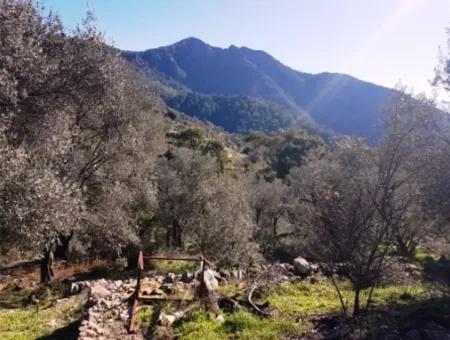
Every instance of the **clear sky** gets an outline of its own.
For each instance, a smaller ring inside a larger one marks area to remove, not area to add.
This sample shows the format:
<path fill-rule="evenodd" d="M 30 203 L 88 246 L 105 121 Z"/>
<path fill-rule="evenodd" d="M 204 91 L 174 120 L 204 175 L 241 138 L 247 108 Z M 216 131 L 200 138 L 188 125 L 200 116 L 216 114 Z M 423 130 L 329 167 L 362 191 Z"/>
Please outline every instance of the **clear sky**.
<path fill-rule="evenodd" d="M 412 87 L 417 91 L 430 91 L 429 81 L 432 77 L 437 60 L 439 46 L 446 47 L 446 28 L 450 26 L 450 0 L 43 0 L 44 5 L 60 14 L 67 26 L 72 26 L 81 21 L 87 9 L 87 4 L 94 9 L 100 28 L 118 48 L 130 50 L 141 50 L 170 44 L 190 36 L 197 37 L 214 46 L 227 47 L 232 44 L 266 51 L 285 64 L 300 71 L 315 73 L 324 71 L 346 73 L 364 80 L 391 87 L 399 82 Z"/>

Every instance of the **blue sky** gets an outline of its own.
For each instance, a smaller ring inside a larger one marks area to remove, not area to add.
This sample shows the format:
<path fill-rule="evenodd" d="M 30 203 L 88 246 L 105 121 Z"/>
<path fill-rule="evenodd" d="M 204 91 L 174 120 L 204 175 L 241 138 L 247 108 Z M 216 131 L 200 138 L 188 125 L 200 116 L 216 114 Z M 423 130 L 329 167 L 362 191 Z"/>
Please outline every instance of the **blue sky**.
<path fill-rule="evenodd" d="M 450 0 L 151 0 L 43 0 L 43 4 L 61 15 L 66 25 L 70 27 L 81 21 L 88 5 L 95 10 L 99 27 L 117 47 L 130 50 L 141 50 L 170 44 L 190 36 L 197 37 L 214 46 L 227 47 L 232 44 L 266 51 L 288 66 L 305 72 L 318 73 L 324 71 L 346 73 L 364 80 L 391 87 L 400 82 L 417 90 L 431 93 L 429 82 L 433 75 L 433 70 L 437 63 L 438 46 L 446 47 L 445 29 L 450 26 Z"/>

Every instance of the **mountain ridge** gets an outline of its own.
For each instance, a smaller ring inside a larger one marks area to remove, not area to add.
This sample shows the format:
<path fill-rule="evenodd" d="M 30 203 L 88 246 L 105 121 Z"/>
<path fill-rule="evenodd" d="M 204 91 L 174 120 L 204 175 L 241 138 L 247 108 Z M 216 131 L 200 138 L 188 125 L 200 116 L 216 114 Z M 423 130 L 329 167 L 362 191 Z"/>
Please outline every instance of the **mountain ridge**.
<path fill-rule="evenodd" d="M 323 72 L 315 74 L 298 71 L 282 63 L 265 51 L 231 45 L 227 48 L 214 47 L 197 38 L 189 37 L 173 44 L 140 52 L 122 51 L 122 55 L 150 79 L 154 73 L 165 79 L 170 88 L 176 88 L 180 91 L 198 93 L 205 95 L 240 96 L 255 97 L 274 102 L 287 108 L 299 110 L 299 115 L 306 113 L 320 126 L 338 133 L 365 137 L 369 140 L 375 140 L 381 133 L 380 115 L 383 103 L 393 90 L 342 73 Z M 196 112 L 186 112 L 192 116 Z"/>

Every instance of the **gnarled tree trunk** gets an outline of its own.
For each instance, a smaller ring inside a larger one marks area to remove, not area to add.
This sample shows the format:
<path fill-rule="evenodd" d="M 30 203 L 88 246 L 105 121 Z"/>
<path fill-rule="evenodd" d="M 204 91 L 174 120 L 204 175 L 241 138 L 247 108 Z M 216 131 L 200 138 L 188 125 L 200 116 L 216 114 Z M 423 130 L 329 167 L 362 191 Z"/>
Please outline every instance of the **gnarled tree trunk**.
<path fill-rule="evenodd" d="M 43 256 L 41 260 L 40 277 L 40 281 L 45 284 L 50 282 L 53 280 L 54 276 L 53 264 L 54 260 L 54 250 L 53 243 L 50 243 L 50 244 L 44 247 Z"/>

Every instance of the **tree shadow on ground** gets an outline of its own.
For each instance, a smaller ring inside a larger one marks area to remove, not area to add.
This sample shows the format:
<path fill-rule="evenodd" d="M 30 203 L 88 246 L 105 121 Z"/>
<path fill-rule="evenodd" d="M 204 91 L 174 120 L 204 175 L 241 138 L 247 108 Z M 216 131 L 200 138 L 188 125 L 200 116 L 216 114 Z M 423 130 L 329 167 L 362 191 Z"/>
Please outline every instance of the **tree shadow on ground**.
<path fill-rule="evenodd" d="M 357 319 L 341 316 L 343 315 L 325 315 L 317 317 L 313 320 L 314 328 L 314 339 L 320 338 L 340 340 L 352 338 L 365 339 L 384 339 L 388 340 L 405 339 L 439 340 L 450 339 L 450 295 L 442 295 L 423 300 L 418 300 L 413 297 L 409 297 L 397 302 L 382 306 L 374 306 L 364 315 Z"/>
<path fill-rule="evenodd" d="M 136 278 L 136 270 L 129 270 L 124 268 L 120 266 L 112 266 L 114 267 L 106 266 L 101 266 L 92 269 L 92 270 L 86 272 L 74 273 L 71 278 L 75 281 L 83 281 L 103 279 L 120 280 L 125 280 L 131 278 Z"/>
<path fill-rule="evenodd" d="M 424 280 L 429 282 L 436 283 L 440 284 L 443 289 L 450 289 L 450 260 L 445 257 L 446 256 L 442 256 L 437 260 L 432 257 L 425 257 L 423 264 L 423 276 Z"/>
<path fill-rule="evenodd" d="M 42 260 L 38 259 L 36 260 L 24 261 L 16 263 L 12 265 L 8 266 L 0 267 L 0 274 L 4 275 L 12 271 L 18 270 L 25 269 L 33 268 L 39 265 L 41 261 Z"/>
<path fill-rule="evenodd" d="M 388 305 L 384 312 L 389 322 L 390 329 L 384 333 L 386 339 L 386 334 L 394 334 L 399 336 L 400 338 L 432 340 L 443 339 L 450 339 L 450 295 L 443 294 L 441 297 L 433 297 L 426 300 L 412 301 L 405 303 Z M 379 333 L 381 339 L 383 332 Z"/>
<path fill-rule="evenodd" d="M 63 327 L 56 330 L 50 334 L 45 336 L 38 337 L 36 340 L 74 340 L 78 339 L 79 331 L 78 331 L 80 324 L 80 320 L 77 320 Z"/>
<path fill-rule="evenodd" d="M 22 289 L 20 286 L 14 284 L 10 285 L 0 292 L 0 309 L 12 309 L 24 307 L 28 302 L 29 297 L 31 290 Z"/>

